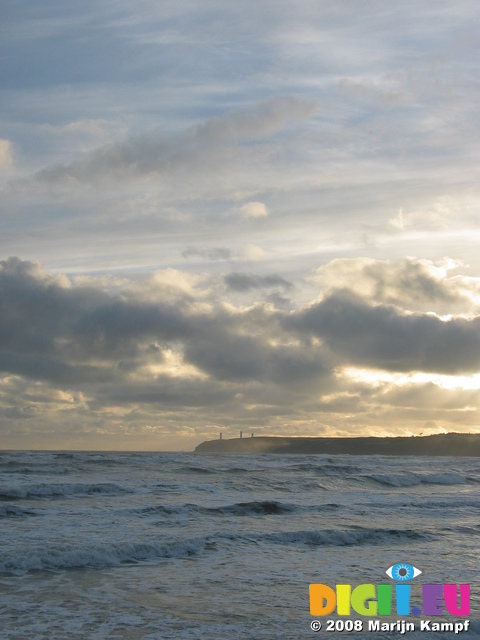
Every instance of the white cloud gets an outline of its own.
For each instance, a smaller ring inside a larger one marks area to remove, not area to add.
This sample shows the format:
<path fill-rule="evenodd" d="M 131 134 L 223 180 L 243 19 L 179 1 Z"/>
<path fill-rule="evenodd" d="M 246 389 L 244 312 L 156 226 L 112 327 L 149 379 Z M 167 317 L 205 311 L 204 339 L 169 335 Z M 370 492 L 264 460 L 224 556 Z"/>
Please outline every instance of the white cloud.
<path fill-rule="evenodd" d="M 370 304 L 387 304 L 411 311 L 433 312 L 439 315 L 457 313 L 466 316 L 477 313 L 480 309 L 480 277 L 470 277 L 463 273 L 458 273 L 458 269 L 463 269 L 463 265 L 447 258 L 435 262 L 423 259 L 409 258 L 397 261 L 383 260 L 363 257 L 354 259 L 336 259 L 318 268 L 309 281 L 322 288 L 323 294 L 338 290 L 349 290 L 360 296 Z"/>
<path fill-rule="evenodd" d="M 247 244 L 243 249 L 243 255 L 245 259 L 250 260 L 261 260 L 265 259 L 266 255 L 265 250 L 261 247 L 255 244 Z"/>
<path fill-rule="evenodd" d="M 260 218 L 269 216 L 269 211 L 264 203 L 257 201 L 253 201 L 247 203 L 241 207 L 241 211 L 245 217 L 250 218 Z"/>
<path fill-rule="evenodd" d="M 12 143 L 8 140 L 4 139 L 0 139 L 0 170 L 10 169 L 14 166 L 13 157 L 13 147 Z"/>
<path fill-rule="evenodd" d="M 405 222 L 402 208 L 401 207 L 397 215 L 393 218 L 389 219 L 388 223 L 392 229 L 396 231 L 403 232 L 405 229 Z"/>

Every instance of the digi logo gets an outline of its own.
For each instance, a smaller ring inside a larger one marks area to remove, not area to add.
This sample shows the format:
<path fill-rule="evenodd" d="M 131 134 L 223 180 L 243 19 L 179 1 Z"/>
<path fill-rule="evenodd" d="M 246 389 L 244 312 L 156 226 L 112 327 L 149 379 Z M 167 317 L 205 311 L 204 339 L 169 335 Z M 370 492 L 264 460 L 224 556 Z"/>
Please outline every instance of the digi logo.
<path fill-rule="evenodd" d="M 352 589 L 351 584 L 337 584 L 335 589 L 325 584 L 309 584 L 310 600 L 310 614 L 316 617 L 330 615 L 334 610 L 340 616 L 350 616 L 352 609 L 356 613 L 363 616 L 392 616 L 393 594 L 395 586 L 395 606 L 396 614 L 400 616 L 420 615 L 435 616 L 445 615 L 445 611 L 454 616 L 468 616 L 470 612 L 470 584 L 422 584 L 422 608 L 415 606 L 411 609 L 411 585 L 406 583 L 422 574 L 420 570 L 408 563 L 397 563 L 388 568 L 385 573 L 397 584 L 361 584 Z"/>

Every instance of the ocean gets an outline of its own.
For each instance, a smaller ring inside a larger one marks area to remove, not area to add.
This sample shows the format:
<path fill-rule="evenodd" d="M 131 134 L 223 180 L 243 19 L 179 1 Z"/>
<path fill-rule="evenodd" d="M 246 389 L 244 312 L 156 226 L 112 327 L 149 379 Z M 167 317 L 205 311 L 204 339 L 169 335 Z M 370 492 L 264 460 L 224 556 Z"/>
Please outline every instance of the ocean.
<path fill-rule="evenodd" d="M 432 638 L 480 638 L 479 521 L 480 460 L 476 458 L 450 458 L 300 455 L 206 455 L 191 453 L 1 452 L 0 456 L 0 639 L 179 639 L 230 640 L 243 639 L 359 638 L 430 637 L 418 628 L 425 615 L 380 617 L 381 622 L 403 620 L 416 623 L 415 632 L 368 631 L 367 618 L 353 613 L 351 619 L 361 621 L 362 630 L 327 631 L 326 619 L 339 620 L 335 613 L 320 619 L 323 629 L 315 634 L 309 608 L 309 584 L 394 584 L 385 572 L 396 563 L 408 563 L 423 573 L 411 581 L 412 607 L 417 605 L 422 583 L 467 583 L 471 585 L 470 629 L 456 634 L 452 631 L 430 632 Z M 465 620 L 448 614 L 433 619 L 444 621 Z"/>

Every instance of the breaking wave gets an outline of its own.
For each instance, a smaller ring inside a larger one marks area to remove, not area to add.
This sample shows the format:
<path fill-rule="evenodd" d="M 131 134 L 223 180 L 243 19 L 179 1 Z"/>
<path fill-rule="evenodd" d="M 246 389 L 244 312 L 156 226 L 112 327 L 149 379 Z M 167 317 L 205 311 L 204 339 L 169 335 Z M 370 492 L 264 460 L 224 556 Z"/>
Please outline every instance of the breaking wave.
<path fill-rule="evenodd" d="M 160 542 L 117 543 L 113 544 L 85 545 L 77 547 L 68 545 L 62 546 L 45 545 L 34 548 L 15 556 L 5 554 L 0 555 L 0 575 L 20 575 L 33 571 L 53 571 L 75 569 L 99 569 L 121 565 L 157 563 L 163 559 L 185 559 L 219 547 L 243 544 L 280 544 L 290 546 L 343 546 L 384 543 L 397 543 L 401 541 L 421 540 L 427 538 L 427 534 L 407 529 L 403 530 L 391 529 L 359 529 L 348 530 L 327 529 L 323 530 L 305 530 L 269 533 L 219 534 L 191 539 L 181 540 L 175 538 Z"/>
<path fill-rule="evenodd" d="M 0 574 L 9 575 L 20 575 L 33 571 L 53 571 L 75 569 L 99 569 L 126 564 L 150 563 L 161 559 L 176 558 L 187 558 L 201 553 L 210 543 L 205 539 L 180 541 L 176 540 L 158 544 L 152 543 L 127 543 L 92 545 L 78 547 L 70 546 L 59 547 L 45 546 L 32 549 L 18 557 L 0 557 Z"/>

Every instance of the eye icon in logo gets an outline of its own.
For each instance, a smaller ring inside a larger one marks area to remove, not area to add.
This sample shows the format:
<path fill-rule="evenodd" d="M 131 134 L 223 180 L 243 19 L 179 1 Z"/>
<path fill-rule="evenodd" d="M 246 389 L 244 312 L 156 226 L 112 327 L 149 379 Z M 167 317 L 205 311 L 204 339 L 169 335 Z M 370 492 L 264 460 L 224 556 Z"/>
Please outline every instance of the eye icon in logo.
<path fill-rule="evenodd" d="M 420 570 L 413 566 L 405 563 L 398 563 L 393 565 L 388 569 L 386 570 L 386 574 L 391 578 L 397 581 L 404 582 L 408 581 L 416 577 L 422 573 Z"/>

